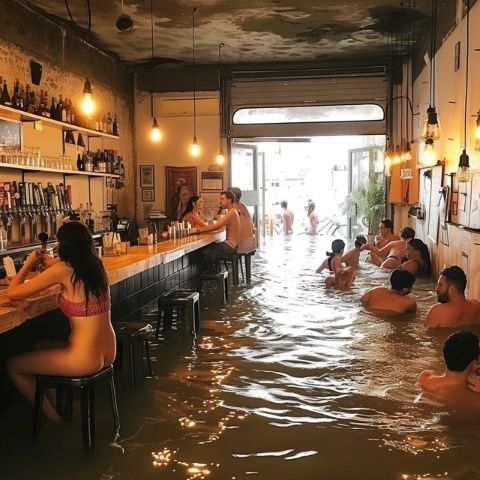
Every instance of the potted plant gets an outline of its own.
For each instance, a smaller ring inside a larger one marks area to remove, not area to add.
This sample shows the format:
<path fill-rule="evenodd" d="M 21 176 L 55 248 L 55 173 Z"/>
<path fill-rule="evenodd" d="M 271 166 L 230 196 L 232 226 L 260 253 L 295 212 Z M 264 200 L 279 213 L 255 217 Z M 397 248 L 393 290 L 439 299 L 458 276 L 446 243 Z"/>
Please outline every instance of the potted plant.
<path fill-rule="evenodd" d="M 384 179 L 369 178 L 369 180 L 359 186 L 347 195 L 343 203 L 343 212 L 351 215 L 356 208 L 357 215 L 362 225 L 366 227 L 368 235 L 375 235 L 379 224 L 385 215 L 385 197 L 386 193 Z"/>

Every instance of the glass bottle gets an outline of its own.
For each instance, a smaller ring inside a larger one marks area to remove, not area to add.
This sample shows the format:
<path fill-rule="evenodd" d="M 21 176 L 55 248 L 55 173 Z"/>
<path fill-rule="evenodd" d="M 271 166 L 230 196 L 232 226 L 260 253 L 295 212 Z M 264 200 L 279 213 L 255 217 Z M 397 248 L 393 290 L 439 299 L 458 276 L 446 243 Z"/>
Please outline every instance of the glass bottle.
<path fill-rule="evenodd" d="M 9 93 L 8 94 L 7 83 L 5 79 L 3 82 L 3 88 L 2 92 L 0 96 L 0 104 L 2 104 L 6 106 L 11 106 L 11 99 Z"/>

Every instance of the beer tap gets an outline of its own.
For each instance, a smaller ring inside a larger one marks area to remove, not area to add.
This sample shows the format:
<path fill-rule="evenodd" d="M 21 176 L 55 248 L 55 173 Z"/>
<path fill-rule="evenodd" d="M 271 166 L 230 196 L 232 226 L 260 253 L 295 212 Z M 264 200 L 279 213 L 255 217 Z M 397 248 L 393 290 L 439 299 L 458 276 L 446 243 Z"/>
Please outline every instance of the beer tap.
<path fill-rule="evenodd" d="M 49 202 L 51 214 L 51 233 L 52 239 L 56 235 L 57 229 L 56 215 L 57 211 L 57 205 L 55 199 L 55 189 L 52 183 L 48 181 L 47 188 L 47 197 Z"/>
<path fill-rule="evenodd" d="M 47 207 L 45 200 L 44 192 L 43 187 L 41 181 L 35 185 L 40 206 L 39 209 L 42 221 L 41 222 L 41 226 L 42 232 L 47 232 L 48 236 L 49 222 L 49 217 Z"/>
<path fill-rule="evenodd" d="M 12 225 L 13 223 L 12 208 L 11 183 L 5 183 L 4 188 L 5 193 L 6 215 L 6 219 L 7 223 L 6 225 L 7 235 L 7 239 L 10 244 L 12 236 Z"/>
<path fill-rule="evenodd" d="M 19 217 L 20 237 L 20 241 L 23 245 L 25 242 L 25 234 L 26 212 L 26 201 L 25 182 L 18 182 L 19 196 L 19 206 L 18 210 L 20 218 Z"/>
<path fill-rule="evenodd" d="M 12 215 L 15 215 L 17 222 L 16 220 L 16 224 L 18 227 L 18 235 L 20 235 L 20 220 L 19 203 L 20 195 L 18 189 L 17 182 L 13 180 L 11 187 L 11 191 L 12 211 Z M 20 238 L 14 240 L 19 241 L 20 241 Z"/>

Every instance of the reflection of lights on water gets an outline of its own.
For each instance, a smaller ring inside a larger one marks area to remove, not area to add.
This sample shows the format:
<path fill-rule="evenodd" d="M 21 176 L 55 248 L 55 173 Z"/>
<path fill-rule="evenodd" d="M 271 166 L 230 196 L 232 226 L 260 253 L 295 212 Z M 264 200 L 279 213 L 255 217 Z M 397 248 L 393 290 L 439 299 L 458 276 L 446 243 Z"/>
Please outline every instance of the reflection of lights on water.
<path fill-rule="evenodd" d="M 172 455 L 178 451 L 173 452 L 167 448 L 165 448 L 161 451 L 157 452 L 152 452 L 153 462 L 153 466 L 158 467 L 167 467 L 171 462 L 180 466 L 186 467 L 187 480 L 195 480 L 193 479 L 204 480 L 211 472 L 211 467 L 206 464 L 193 462 L 191 463 L 179 461 L 174 459 Z M 220 464 L 216 464 L 217 468 Z"/>
<path fill-rule="evenodd" d="M 448 471 L 443 473 L 435 474 L 426 473 L 424 474 L 402 474 L 400 478 L 402 479 L 400 480 L 434 480 L 440 478 L 447 478 L 449 475 Z"/>
<path fill-rule="evenodd" d="M 163 451 L 156 452 L 152 452 L 152 457 L 154 458 L 153 462 L 153 466 L 158 467 L 162 466 L 166 466 L 171 462 L 172 458 L 172 454 L 173 452 L 167 448 L 164 448 Z"/>
<path fill-rule="evenodd" d="M 185 417 L 181 417 L 179 420 L 180 423 L 182 427 L 192 428 L 192 427 L 196 426 L 197 422 L 195 422 L 195 421 Z"/>
<path fill-rule="evenodd" d="M 384 445 L 388 447 L 390 451 L 396 449 L 415 455 L 424 452 L 431 452 L 438 453 L 449 449 L 449 447 L 444 440 L 437 438 L 431 440 L 427 440 L 416 437 L 406 436 L 406 438 L 401 440 L 383 440 Z M 417 478 L 415 477 L 407 477 L 410 478 Z"/>
<path fill-rule="evenodd" d="M 209 469 L 207 468 L 206 464 L 194 463 L 193 462 L 192 466 L 187 469 L 187 472 L 189 476 L 188 478 L 191 479 L 203 479 L 211 473 Z"/>

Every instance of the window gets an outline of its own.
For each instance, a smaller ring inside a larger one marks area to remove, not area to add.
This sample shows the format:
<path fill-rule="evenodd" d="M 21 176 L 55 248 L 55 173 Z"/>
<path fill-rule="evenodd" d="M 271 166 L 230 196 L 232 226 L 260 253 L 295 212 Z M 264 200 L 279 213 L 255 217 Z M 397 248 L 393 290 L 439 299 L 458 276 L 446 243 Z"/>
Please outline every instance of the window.
<path fill-rule="evenodd" d="M 273 124 L 296 123 L 338 122 L 378 121 L 384 119 L 384 111 L 379 105 L 373 104 L 359 104 L 357 105 L 333 105 L 311 106 L 279 107 L 247 108 L 241 109 L 235 112 L 233 119 L 234 124 Z"/>

